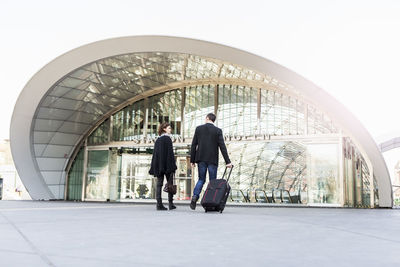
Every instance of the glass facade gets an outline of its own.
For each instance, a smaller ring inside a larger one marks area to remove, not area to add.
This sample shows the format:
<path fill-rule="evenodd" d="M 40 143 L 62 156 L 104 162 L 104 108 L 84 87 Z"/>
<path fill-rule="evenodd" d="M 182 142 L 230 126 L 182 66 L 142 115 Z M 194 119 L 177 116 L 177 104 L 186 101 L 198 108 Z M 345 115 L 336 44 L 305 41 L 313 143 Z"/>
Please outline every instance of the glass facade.
<path fill-rule="evenodd" d="M 131 141 L 135 138 L 137 139 L 138 137 L 143 136 L 144 132 L 145 113 L 144 100 L 137 102 L 130 106 L 126 107 L 112 116 L 112 141 Z"/>
<path fill-rule="evenodd" d="M 340 204 L 340 190 L 339 186 L 340 182 L 339 175 L 339 148 L 337 144 L 312 144 L 307 147 L 308 152 L 307 173 L 308 201 L 311 203 L 319 203 Z"/>
<path fill-rule="evenodd" d="M 305 107 L 306 108 L 305 103 L 293 97 L 282 94 L 273 90 L 261 90 L 260 103 L 261 101 L 261 112 L 260 116 L 261 124 L 261 131 L 269 134 L 270 135 L 303 135 L 306 133 L 305 129 L 306 125 L 305 121 L 306 115 Z"/>
<path fill-rule="evenodd" d="M 291 203 L 296 204 L 307 203 L 306 188 L 305 172 L 306 164 L 306 148 L 305 143 L 289 141 L 261 141 L 255 142 L 232 142 L 227 145 L 231 158 L 235 159 L 235 166 L 230 183 L 232 190 L 231 201 L 240 202 L 281 203 Z M 223 174 L 223 170 L 221 167 L 219 171 L 219 177 Z M 223 164 L 222 160 L 219 164 Z"/>
<path fill-rule="evenodd" d="M 249 136 L 258 133 L 257 106 L 257 100 L 258 90 L 243 86 L 221 85 L 223 86 L 219 86 L 218 95 L 218 110 L 217 112 L 218 116 L 217 125 L 224 130 L 224 133 L 231 136 L 234 135 Z"/>
<path fill-rule="evenodd" d="M 155 186 L 154 181 L 148 174 L 148 167 L 151 162 L 151 155 L 135 155 L 124 153 L 122 156 L 121 179 L 121 200 L 132 199 L 148 199 L 155 198 L 153 190 Z"/>
<path fill-rule="evenodd" d="M 214 111 L 217 115 L 217 126 L 223 130 L 230 158 L 235 165 L 230 182 L 232 189 L 229 200 L 233 202 L 263 203 L 355 207 L 373 207 L 377 202 L 377 190 L 365 160 L 350 139 L 343 134 L 327 115 L 320 111 L 313 105 L 286 91 L 272 86 L 268 88 L 257 88 L 244 85 L 228 84 L 192 85 L 173 89 L 143 98 L 118 110 L 91 132 L 87 139 L 87 145 L 81 149 L 69 171 L 68 180 L 68 199 L 79 199 L 79 193 L 74 193 L 79 186 L 84 187 L 84 200 L 130 201 L 155 198 L 155 179 L 148 174 L 154 141 L 157 137 L 157 127 L 163 121 L 171 122 L 173 130 L 174 149 L 178 168 L 176 175 L 176 182 L 178 186 L 177 200 L 189 200 L 197 179 L 197 170 L 192 174 L 189 157 L 190 143 L 196 126 L 203 123 L 207 113 Z M 85 183 L 76 183 L 78 175 L 85 178 Z M 83 151 L 87 151 L 87 163 L 83 159 Z M 222 176 L 223 168 L 219 167 L 218 177 Z M 219 166 L 225 166 L 221 156 Z M 188 66 L 187 75 L 192 75 Z M 86 173 L 82 170 L 86 163 Z"/>
<path fill-rule="evenodd" d="M 110 183 L 108 166 L 109 164 L 109 150 L 95 150 L 93 151 L 88 151 L 88 160 L 87 169 L 85 195 L 86 199 L 91 200 L 109 200 L 109 191 Z"/>
<path fill-rule="evenodd" d="M 158 135 L 157 130 L 160 123 L 167 121 L 171 124 L 172 130 L 173 128 L 172 134 L 179 135 L 181 134 L 182 120 L 182 90 L 173 90 L 165 93 L 150 97 L 148 100 L 149 101 L 148 106 L 153 108 L 149 108 L 148 116 L 147 129 L 147 137 L 154 138 Z"/>
<path fill-rule="evenodd" d="M 349 138 L 344 138 L 343 145 L 344 171 L 344 205 L 351 207 L 364 207 L 377 206 L 378 195 L 377 192 L 378 189 L 374 178 L 371 177 L 368 165 Z"/>
<path fill-rule="evenodd" d="M 76 157 L 74 163 L 73 163 L 69 173 L 68 179 L 67 198 L 69 200 L 80 200 L 82 197 L 82 178 L 84 174 L 84 168 L 83 170 L 84 162 L 84 150 L 85 149 L 81 148 Z"/>
<path fill-rule="evenodd" d="M 214 107 L 215 91 L 215 87 L 216 86 L 212 85 L 192 86 L 185 89 L 184 117 L 185 123 L 184 130 L 185 128 L 184 135 L 185 138 L 191 138 L 194 134 L 195 129 L 197 125 L 204 123 L 204 114 L 207 114 L 211 112 L 215 112 Z"/>

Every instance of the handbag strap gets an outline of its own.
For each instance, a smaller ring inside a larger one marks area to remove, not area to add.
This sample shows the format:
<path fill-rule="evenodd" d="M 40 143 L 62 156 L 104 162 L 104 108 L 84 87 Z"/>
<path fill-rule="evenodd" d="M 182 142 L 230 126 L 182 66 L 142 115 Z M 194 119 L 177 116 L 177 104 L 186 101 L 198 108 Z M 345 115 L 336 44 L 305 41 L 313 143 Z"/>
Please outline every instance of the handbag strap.
<path fill-rule="evenodd" d="M 172 185 L 175 185 L 175 172 L 173 172 L 172 175 Z"/>

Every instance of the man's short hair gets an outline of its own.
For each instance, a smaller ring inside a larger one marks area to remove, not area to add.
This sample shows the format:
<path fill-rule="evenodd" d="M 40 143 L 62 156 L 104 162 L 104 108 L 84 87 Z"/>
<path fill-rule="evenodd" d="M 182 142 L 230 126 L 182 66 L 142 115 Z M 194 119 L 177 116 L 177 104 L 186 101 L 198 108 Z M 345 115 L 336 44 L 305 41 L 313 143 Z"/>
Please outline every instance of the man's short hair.
<path fill-rule="evenodd" d="M 208 113 L 210 114 L 207 114 L 206 118 L 207 118 L 213 122 L 215 122 L 216 118 L 216 115 L 212 113 Z"/>

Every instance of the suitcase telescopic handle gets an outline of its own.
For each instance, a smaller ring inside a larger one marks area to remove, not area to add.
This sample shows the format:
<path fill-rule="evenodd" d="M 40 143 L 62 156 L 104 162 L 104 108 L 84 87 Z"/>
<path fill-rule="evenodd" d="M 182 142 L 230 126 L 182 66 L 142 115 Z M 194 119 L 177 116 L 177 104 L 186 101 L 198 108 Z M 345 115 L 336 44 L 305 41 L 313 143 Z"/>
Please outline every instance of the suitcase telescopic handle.
<path fill-rule="evenodd" d="M 227 181 L 229 181 L 232 171 L 234 166 L 232 164 L 232 168 L 231 166 L 228 176 Z M 223 180 L 225 176 L 227 171 L 228 167 L 225 167 L 224 173 L 223 174 L 222 178 Z"/>

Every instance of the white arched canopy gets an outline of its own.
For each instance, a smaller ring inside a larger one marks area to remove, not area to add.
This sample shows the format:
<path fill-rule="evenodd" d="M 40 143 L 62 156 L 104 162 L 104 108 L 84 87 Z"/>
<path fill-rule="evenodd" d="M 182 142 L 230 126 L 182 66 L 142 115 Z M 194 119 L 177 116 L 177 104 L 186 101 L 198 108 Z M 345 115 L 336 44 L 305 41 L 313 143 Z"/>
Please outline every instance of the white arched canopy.
<path fill-rule="evenodd" d="M 383 158 L 377 146 L 369 134 L 361 124 L 345 107 L 324 91 L 297 74 L 271 61 L 241 50 L 209 42 L 183 38 L 159 36 L 137 36 L 111 39 L 92 43 L 73 50 L 53 60 L 32 77 L 19 96 L 13 114 L 10 132 L 13 157 L 20 176 L 33 199 L 63 199 L 65 180 L 65 169 L 72 154 L 82 137 L 109 113 L 128 100 L 157 88 L 167 87 L 174 84 L 198 80 L 236 79 L 246 84 L 263 83 L 270 84 L 306 99 L 328 114 L 355 143 L 365 158 L 370 161 L 377 181 L 380 195 L 379 202 L 380 207 L 392 207 L 392 202 L 390 178 Z"/>

